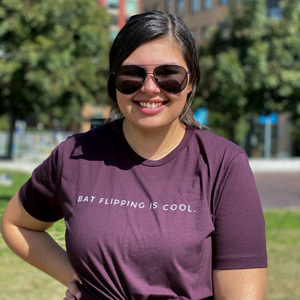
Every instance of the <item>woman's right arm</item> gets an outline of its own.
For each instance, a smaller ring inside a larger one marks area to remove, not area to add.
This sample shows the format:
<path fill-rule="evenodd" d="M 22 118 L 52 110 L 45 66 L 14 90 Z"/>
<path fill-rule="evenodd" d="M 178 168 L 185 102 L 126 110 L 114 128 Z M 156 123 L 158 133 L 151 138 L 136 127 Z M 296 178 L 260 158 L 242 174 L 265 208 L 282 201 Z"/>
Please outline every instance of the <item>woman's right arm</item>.
<path fill-rule="evenodd" d="M 27 212 L 20 201 L 18 193 L 16 194 L 8 204 L 4 211 L 1 222 L 1 229 L 3 238 L 11 250 L 27 262 L 54 278 L 66 286 L 67 287 L 73 276 L 74 272 L 67 257 L 66 251 L 58 245 L 46 231 L 49 228 L 55 223 L 53 222 L 45 222 L 37 220 L 29 214 Z"/>

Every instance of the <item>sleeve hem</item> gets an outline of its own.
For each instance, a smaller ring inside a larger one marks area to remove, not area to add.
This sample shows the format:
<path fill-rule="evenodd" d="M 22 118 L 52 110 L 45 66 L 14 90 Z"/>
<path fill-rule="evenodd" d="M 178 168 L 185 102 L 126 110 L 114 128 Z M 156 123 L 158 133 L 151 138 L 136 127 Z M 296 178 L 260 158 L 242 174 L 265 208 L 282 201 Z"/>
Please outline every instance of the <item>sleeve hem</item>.
<path fill-rule="evenodd" d="M 26 193 L 22 190 L 24 189 L 26 184 L 23 185 L 25 186 L 22 186 L 19 192 L 19 198 L 22 205 L 26 212 L 34 218 L 40 221 L 45 222 L 55 222 L 63 218 L 63 215 L 62 217 L 52 216 L 45 216 L 36 212 L 35 210 L 31 209 L 31 207 L 25 200 L 24 202 L 23 194 Z"/>
<path fill-rule="evenodd" d="M 216 270 L 238 269 L 242 269 L 261 268 L 267 268 L 268 266 L 266 257 L 262 257 L 260 258 L 244 258 L 230 259 L 214 260 L 213 263 L 213 269 Z"/>

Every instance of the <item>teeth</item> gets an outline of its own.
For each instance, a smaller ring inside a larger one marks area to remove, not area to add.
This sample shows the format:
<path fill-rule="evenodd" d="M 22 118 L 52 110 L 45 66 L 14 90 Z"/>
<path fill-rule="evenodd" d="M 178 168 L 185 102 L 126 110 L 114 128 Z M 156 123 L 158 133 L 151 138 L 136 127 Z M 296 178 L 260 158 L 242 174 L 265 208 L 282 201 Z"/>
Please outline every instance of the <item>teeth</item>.
<path fill-rule="evenodd" d="M 139 104 L 141 107 L 154 108 L 160 107 L 163 103 L 162 102 L 156 103 L 143 102 L 139 102 Z"/>

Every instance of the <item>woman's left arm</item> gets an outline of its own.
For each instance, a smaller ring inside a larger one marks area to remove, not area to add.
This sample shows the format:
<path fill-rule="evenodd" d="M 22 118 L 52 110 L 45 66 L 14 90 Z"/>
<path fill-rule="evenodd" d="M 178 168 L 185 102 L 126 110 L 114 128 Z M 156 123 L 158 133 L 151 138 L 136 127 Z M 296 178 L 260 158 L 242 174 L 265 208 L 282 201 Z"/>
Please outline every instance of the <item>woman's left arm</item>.
<path fill-rule="evenodd" d="M 216 300 L 261 300 L 265 299 L 267 284 L 267 268 L 255 268 L 253 269 L 246 269 L 224 270 L 213 270 L 213 276 L 214 298 Z"/>

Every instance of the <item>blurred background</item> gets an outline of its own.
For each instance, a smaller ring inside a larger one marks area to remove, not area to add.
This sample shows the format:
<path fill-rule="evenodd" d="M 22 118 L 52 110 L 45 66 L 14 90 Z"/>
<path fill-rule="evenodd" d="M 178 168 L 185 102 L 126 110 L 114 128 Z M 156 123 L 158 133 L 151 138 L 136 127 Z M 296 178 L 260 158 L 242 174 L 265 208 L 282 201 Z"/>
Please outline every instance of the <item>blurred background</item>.
<path fill-rule="evenodd" d="M 111 107 L 106 90 L 108 75 L 108 54 L 112 41 L 130 16 L 146 11 L 157 10 L 175 14 L 183 20 L 193 35 L 198 49 L 201 79 L 192 105 L 196 119 L 209 127 L 211 132 L 223 136 L 246 150 L 253 171 L 265 214 L 269 260 L 268 299 L 300 299 L 300 122 L 300 0 L 54 0 L 50 1 L 34 0 L 0 0 L 0 214 L 9 200 L 29 176 L 33 169 L 49 155 L 55 146 L 72 134 L 89 130 L 93 119 L 103 120 L 109 116 Z M 14 257 L 1 238 L 0 243 L 0 257 L 2 261 L 0 269 L 0 299 L 43 299 L 41 288 L 48 290 L 44 299 L 58 299 L 65 289 L 26 265 Z M 63 243 L 64 228 L 61 224 L 50 232 Z M 13 278 L 18 278 L 18 285 Z"/>

